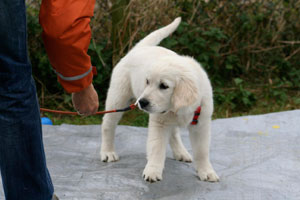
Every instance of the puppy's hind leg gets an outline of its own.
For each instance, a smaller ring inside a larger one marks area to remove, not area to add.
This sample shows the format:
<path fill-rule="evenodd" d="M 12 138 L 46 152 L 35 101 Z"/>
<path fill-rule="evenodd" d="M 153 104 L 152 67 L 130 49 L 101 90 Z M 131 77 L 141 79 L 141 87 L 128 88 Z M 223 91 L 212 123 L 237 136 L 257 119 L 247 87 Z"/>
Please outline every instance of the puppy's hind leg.
<path fill-rule="evenodd" d="M 173 152 L 174 159 L 179 161 L 188 162 L 192 162 L 192 158 L 191 156 L 186 149 L 183 144 L 181 139 L 180 132 L 178 127 L 174 127 L 170 136 L 170 145 Z"/>
<path fill-rule="evenodd" d="M 111 81 L 110 87 L 107 96 L 105 110 L 120 109 L 126 107 L 132 97 L 132 94 L 128 77 L 124 75 L 126 74 L 121 74 L 117 72 L 113 74 Z M 102 162 L 113 162 L 118 160 L 119 158 L 115 151 L 114 145 L 114 141 L 115 131 L 117 125 L 123 114 L 123 112 L 118 113 L 113 113 L 105 114 L 102 125 L 102 129 L 101 136 L 102 134 L 101 145 L 101 150 L 100 152 Z"/>
<path fill-rule="evenodd" d="M 204 181 L 215 182 L 219 181 L 219 177 L 218 176 L 214 170 L 211 164 L 209 157 L 210 136 L 211 132 L 211 121 L 210 117 L 205 117 L 201 112 L 199 123 L 196 125 L 189 125 L 189 129 L 190 137 L 191 142 L 194 156 L 194 160 L 195 166 L 199 176 L 200 180 Z"/>

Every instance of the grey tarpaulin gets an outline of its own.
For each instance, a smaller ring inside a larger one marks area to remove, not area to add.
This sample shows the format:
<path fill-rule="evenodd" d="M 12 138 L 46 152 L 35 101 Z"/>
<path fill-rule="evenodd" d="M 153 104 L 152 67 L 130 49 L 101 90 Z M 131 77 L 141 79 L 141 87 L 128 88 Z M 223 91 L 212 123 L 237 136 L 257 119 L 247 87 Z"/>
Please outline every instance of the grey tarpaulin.
<path fill-rule="evenodd" d="M 211 200 L 224 199 L 241 199 L 258 200 L 275 199 L 282 200 L 300 199 L 300 110 L 262 115 L 213 120 L 212 132 L 211 160 L 214 167 L 221 179 L 219 183 L 200 182 L 191 164 L 174 161 L 169 148 L 162 182 L 149 184 L 142 179 L 142 174 L 146 161 L 145 155 L 147 132 L 146 128 L 118 126 L 116 136 L 116 149 L 120 157 L 120 161 L 113 163 L 104 163 L 99 160 L 100 138 L 100 125 L 86 126 L 65 125 L 57 126 L 43 126 L 44 140 L 48 165 L 53 181 L 57 195 L 63 200 L 144 200 L 149 199 L 172 200 L 194 200 L 207 199 Z M 188 134 L 184 129 L 182 136 L 185 146 L 191 151 Z M 0 199 L 3 199 L 3 193 L 0 189 Z"/>

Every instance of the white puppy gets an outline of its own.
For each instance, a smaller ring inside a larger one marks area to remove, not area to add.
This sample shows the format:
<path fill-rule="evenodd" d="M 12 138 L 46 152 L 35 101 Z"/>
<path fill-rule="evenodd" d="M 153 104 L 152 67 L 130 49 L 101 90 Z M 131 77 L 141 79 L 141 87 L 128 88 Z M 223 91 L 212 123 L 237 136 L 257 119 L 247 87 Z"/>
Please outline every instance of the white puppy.
<path fill-rule="evenodd" d="M 132 99 L 138 99 L 139 108 L 150 114 L 149 129 L 147 145 L 147 159 L 148 161 L 143 173 L 144 179 L 151 182 L 162 180 L 162 175 L 166 152 L 166 145 L 169 140 L 175 159 L 180 161 L 191 162 L 192 158 L 182 143 L 179 131 L 179 127 L 183 126 L 188 127 L 194 158 L 195 167 L 201 180 L 213 182 L 220 180 L 210 162 L 209 155 L 209 151 L 211 128 L 211 118 L 213 111 L 212 87 L 206 73 L 199 64 L 193 58 L 185 56 L 181 56 L 165 48 L 157 46 L 163 39 L 176 30 L 182 18 L 177 18 L 171 24 L 153 32 L 138 43 L 116 66 L 113 71 L 109 90 L 106 101 L 106 110 L 126 107 Z M 118 157 L 114 148 L 114 136 L 116 127 L 123 113 L 105 114 L 103 121 L 102 130 L 101 161 L 110 162 L 117 161 Z M 191 125 L 195 111 L 200 105 L 202 109 L 199 119 L 199 123 L 195 125 Z"/>

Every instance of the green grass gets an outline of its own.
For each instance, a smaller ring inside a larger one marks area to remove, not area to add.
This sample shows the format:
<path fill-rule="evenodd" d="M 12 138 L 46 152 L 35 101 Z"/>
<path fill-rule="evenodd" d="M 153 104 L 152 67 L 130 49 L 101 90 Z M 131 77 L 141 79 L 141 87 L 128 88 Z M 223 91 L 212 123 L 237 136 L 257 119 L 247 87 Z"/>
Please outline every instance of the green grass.
<path fill-rule="evenodd" d="M 286 111 L 291 110 L 300 109 L 300 105 L 299 98 L 290 98 L 286 103 L 278 102 L 274 99 L 270 100 L 262 99 L 263 100 L 258 100 L 255 106 L 253 106 L 250 110 L 246 111 L 233 111 L 225 106 L 224 107 L 220 106 L 215 106 L 215 110 L 213 115 L 213 119 L 224 118 L 241 116 L 252 115 L 264 114 L 268 113 Z"/>

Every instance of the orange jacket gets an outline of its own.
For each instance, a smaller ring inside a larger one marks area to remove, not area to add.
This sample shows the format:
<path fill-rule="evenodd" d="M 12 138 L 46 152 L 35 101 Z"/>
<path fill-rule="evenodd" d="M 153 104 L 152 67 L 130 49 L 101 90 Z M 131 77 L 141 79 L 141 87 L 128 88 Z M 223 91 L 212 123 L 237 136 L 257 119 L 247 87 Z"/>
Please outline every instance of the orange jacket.
<path fill-rule="evenodd" d="M 93 15 L 95 0 L 64 0 L 60 1 L 56 0 L 43 0 L 40 9 L 40 23 L 43 29 L 42 37 L 51 65 L 57 74 L 58 80 L 67 92 L 71 93 L 73 92 L 77 92 L 85 88 L 92 83 L 94 70 L 91 64 L 91 60 L 87 53 L 91 37 L 90 19 Z"/>

